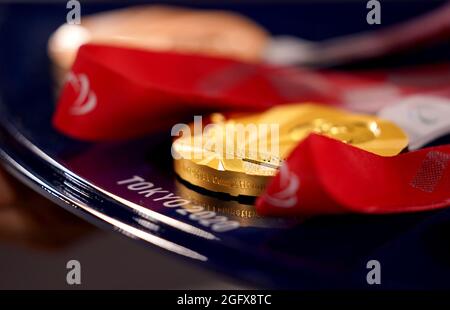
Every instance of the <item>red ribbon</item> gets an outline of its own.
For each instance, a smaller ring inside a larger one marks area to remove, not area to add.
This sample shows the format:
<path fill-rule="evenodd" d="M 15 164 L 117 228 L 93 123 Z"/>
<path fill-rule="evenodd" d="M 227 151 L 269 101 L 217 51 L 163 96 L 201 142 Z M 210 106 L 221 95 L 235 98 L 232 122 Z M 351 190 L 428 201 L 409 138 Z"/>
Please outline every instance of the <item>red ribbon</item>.
<path fill-rule="evenodd" d="M 86 45 L 81 47 L 78 56 L 62 92 L 54 119 L 54 126 L 66 134 L 79 139 L 92 140 L 127 138 L 143 134 L 172 125 L 178 121 L 181 116 L 201 112 L 228 110 L 250 111 L 264 109 L 276 104 L 301 100 L 309 100 L 323 102 L 335 101 L 334 94 L 316 90 L 307 80 L 314 78 L 312 73 L 304 73 L 302 81 L 294 79 L 290 70 L 244 63 L 229 59 L 171 53 L 164 53 L 95 45 Z"/>
<path fill-rule="evenodd" d="M 193 113 L 203 113 L 230 110 L 248 111 L 265 109 L 276 104 L 308 101 L 344 105 L 356 111 L 375 112 L 384 104 L 398 100 L 402 96 L 417 93 L 447 92 L 450 97 L 450 64 L 389 72 L 382 71 L 354 74 L 326 71 L 310 71 L 296 68 L 276 67 L 241 62 L 229 59 L 165 52 L 157 52 L 98 45 L 85 45 L 80 48 L 76 61 L 68 77 L 68 83 L 64 86 L 53 122 L 55 127 L 69 136 L 85 140 L 106 140 L 128 138 L 167 128 L 186 116 L 192 117 Z"/>
<path fill-rule="evenodd" d="M 346 213 L 352 212 L 374 214 L 396 213 L 429 210 L 450 206 L 450 145 L 429 148 L 392 157 L 384 157 L 373 154 L 333 139 L 317 135 L 311 135 L 301 143 L 290 155 L 281 171 L 270 183 L 266 192 L 257 200 L 257 209 L 259 213 L 266 215 L 312 215 Z"/>
<path fill-rule="evenodd" d="M 313 101 L 331 104 L 349 105 L 362 111 L 367 106 L 375 110 L 384 104 L 392 102 L 405 95 L 417 93 L 449 94 L 450 64 L 444 64 L 440 66 L 391 72 L 382 71 L 356 74 L 333 72 L 315 72 L 299 69 L 272 67 L 259 64 L 244 63 L 229 59 L 164 52 L 154 52 L 96 45 L 87 45 L 82 47 L 62 92 L 54 119 L 54 126 L 67 135 L 84 140 L 102 140 L 128 138 L 167 128 L 192 113 L 230 110 L 247 111 L 264 109 L 274 105 L 289 102 Z M 393 157 L 381 157 L 325 137 L 312 135 L 301 143 L 292 153 L 278 175 L 269 186 L 266 193 L 257 200 L 257 208 L 260 213 L 273 215 L 302 214 L 323 214 L 348 212 L 379 213 L 407 212 L 432 209 L 448 206 L 450 202 L 450 145 L 403 154 Z M 372 93 L 375 105 L 358 102 L 360 96 L 369 100 Z"/>

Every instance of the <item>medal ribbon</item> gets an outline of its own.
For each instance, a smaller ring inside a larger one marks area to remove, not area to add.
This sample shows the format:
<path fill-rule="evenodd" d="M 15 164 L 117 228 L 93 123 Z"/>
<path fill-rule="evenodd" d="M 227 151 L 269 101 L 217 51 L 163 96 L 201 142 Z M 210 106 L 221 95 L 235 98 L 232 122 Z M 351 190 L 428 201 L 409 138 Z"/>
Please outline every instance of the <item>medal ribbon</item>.
<path fill-rule="evenodd" d="M 277 104 L 309 101 L 346 106 L 356 110 L 378 111 L 383 105 L 395 102 L 401 98 L 415 93 L 450 96 L 450 64 L 391 72 L 382 71 L 354 74 L 325 71 L 313 72 L 296 68 L 272 67 L 260 64 L 244 63 L 230 59 L 164 52 L 156 52 L 97 45 L 86 45 L 80 48 L 78 56 L 61 94 L 53 122 L 55 127 L 65 134 L 80 139 L 97 141 L 128 138 L 167 128 L 182 120 L 190 121 L 194 113 L 205 113 L 227 110 L 252 111 L 264 109 Z M 338 141 L 321 136 L 311 135 L 293 151 L 280 171 L 257 202 L 257 208 L 260 213 L 273 215 L 302 214 L 323 214 L 348 212 L 381 213 L 406 212 L 439 208 L 449 206 L 450 178 L 450 145 L 442 146 L 403 154 L 393 157 L 381 157 Z"/>
<path fill-rule="evenodd" d="M 279 103 L 308 100 L 323 102 L 335 102 L 336 98 L 324 88 L 319 90 L 316 84 L 325 82 L 315 80 L 315 74 L 305 72 L 299 79 L 292 76 L 291 70 L 245 63 L 232 60 L 194 55 L 154 52 L 132 49 L 94 45 L 85 45 L 80 48 L 77 58 L 64 86 L 53 121 L 55 127 L 69 136 L 85 140 L 105 140 L 127 138 L 145 134 L 161 128 L 168 128 L 188 114 L 190 118 L 196 112 L 203 113 L 227 110 L 252 111 L 264 109 Z"/>
<path fill-rule="evenodd" d="M 391 157 L 382 157 L 327 137 L 313 134 L 303 141 L 290 155 L 279 173 L 269 185 L 265 193 L 257 200 L 257 209 L 259 213 L 267 215 L 306 215 L 333 214 L 354 212 L 372 214 L 381 214 L 432 210 L 450 205 L 450 145 L 428 148 Z"/>
<path fill-rule="evenodd" d="M 77 58 L 63 88 L 53 121 L 55 127 L 67 135 L 84 140 L 110 140 L 128 138 L 146 134 L 155 130 L 167 128 L 187 116 L 191 117 L 193 113 L 204 113 L 228 110 L 252 111 L 265 109 L 277 104 L 307 101 L 340 105 L 361 112 L 377 112 L 382 106 L 395 102 L 405 96 L 418 93 L 425 94 L 446 93 L 450 95 L 450 64 L 443 64 L 434 66 L 389 72 L 379 71 L 355 74 L 327 71 L 309 71 L 296 68 L 267 66 L 259 64 L 245 63 L 229 59 L 164 52 L 157 52 L 98 45 L 85 45 L 80 48 Z"/>

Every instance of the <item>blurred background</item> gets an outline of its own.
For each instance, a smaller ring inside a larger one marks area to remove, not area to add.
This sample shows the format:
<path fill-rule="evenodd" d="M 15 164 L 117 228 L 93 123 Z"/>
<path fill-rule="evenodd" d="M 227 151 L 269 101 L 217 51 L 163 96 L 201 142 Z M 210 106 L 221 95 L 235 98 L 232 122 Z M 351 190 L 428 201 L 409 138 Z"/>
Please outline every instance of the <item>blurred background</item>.
<path fill-rule="evenodd" d="M 252 284 L 239 282 L 211 270 L 206 270 L 179 258 L 149 247 L 145 247 L 115 233 L 98 229 L 38 196 L 10 177 L 4 172 L 0 173 L 0 289 L 71 289 L 75 288 L 98 289 L 226 289 L 255 288 Z M 163 2 L 145 1 L 99 1 L 81 1 L 82 16 L 106 10 L 128 6 L 132 4 L 157 3 L 197 8 L 208 8 L 230 10 L 241 13 L 256 21 L 274 35 L 288 34 L 315 41 L 367 30 L 376 30 L 408 19 L 435 8 L 445 2 L 430 0 L 416 1 L 382 0 L 382 25 L 368 25 L 366 21 L 366 0 L 352 0 L 254 1 L 247 0 L 233 1 L 167 1 Z M 18 82 L 27 84 L 32 79 L 42 80 L 42 87 L 49 87 L 48 82 L 51 78 L 50 66 L 47 54 L 47 39 L 66 19 L 66 1 L 9 1 L 1 0 L 0 5 L 0 90 L 4 99 L 18 95 L 14 85 Z M 449 55 L 449 42 L 443 42 L 439 48 L 424 50 L 417 54 L 383 59 L 382 66 L 398 66 L 444 59 Z M 66 262 L 73 259 L 80 260 L 82 269 L 82 286 L 70 286 L 66 284 Z M 22 73 L 32 64 L 34 70 L 26 79 Z M 357 65 L 366 68 L 380 65 L 380 61 Z M 55 100 L 49 94 L 41 99 L 50 103 Z M 32 100 L 35 89 L 30 87 L 30 94 L 22 94 Z M 49 104 L 44 108 L 52 110 L 53 105 Z"/>

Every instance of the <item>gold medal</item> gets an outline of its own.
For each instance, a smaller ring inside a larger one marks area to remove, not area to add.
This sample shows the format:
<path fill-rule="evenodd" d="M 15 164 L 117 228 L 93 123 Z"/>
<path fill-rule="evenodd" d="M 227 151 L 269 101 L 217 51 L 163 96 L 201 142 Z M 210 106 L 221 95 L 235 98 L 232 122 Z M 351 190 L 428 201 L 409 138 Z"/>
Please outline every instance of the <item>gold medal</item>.
<path fill-rule="evenodd" d="M 174 164 L 176 173 L 187 182 L 211 191 L 227 193 L 233 196 L 243 195 L 250 196 L 258 196 L 264 191 L 268 182 L 277 173 L 282 162 L 297 145 L 311 133 L 321 134 L 376 154 L 383 156 L 392 156 L 401 152 L 408 144 L 407 137 L 401 129 L 391 122 L 369 115 L 355 114 L 321 105 L 309 104 L 294 104 L 275 107 L 262 113 L 236 116 L 226 119 L 224 115 L 217 114 L 212 117 L 212 125 L 205 126 L 201 133 L 181 137 L 174 142 L 172 148 L 175 159 Z"/>

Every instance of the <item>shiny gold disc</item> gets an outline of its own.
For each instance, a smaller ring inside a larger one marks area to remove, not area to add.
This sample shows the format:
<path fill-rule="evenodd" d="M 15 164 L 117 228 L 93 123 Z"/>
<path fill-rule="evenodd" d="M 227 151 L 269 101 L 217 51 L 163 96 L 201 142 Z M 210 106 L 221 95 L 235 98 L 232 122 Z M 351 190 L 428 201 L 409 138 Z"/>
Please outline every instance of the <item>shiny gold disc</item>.
<path fill-rule="evenodd" d="M 393 156 L 401 152 L 408 144 L 407 136 L 400 128 L 391 122 L 369 115 L 355 114 L 322 105 L 305 103 L 277 106 L 262 113 L 232 116 L 227 118 L 223 115 L 217 113 L 211 117 L 213 126 L 203 126 L 201 134 L 186 135 L 174 141 L 172 148 L 174 156 L 174 167 L 177 174 L 187 182 L 211 191 L 227 193 L 233 196 L 243 195 L 250 196 L 258 196 L 264 191 L 267 184 L 277 172 L 282 162 L 297 145 L 311 133 L 321 134 L 341 141 L 381 156 Z"/>

